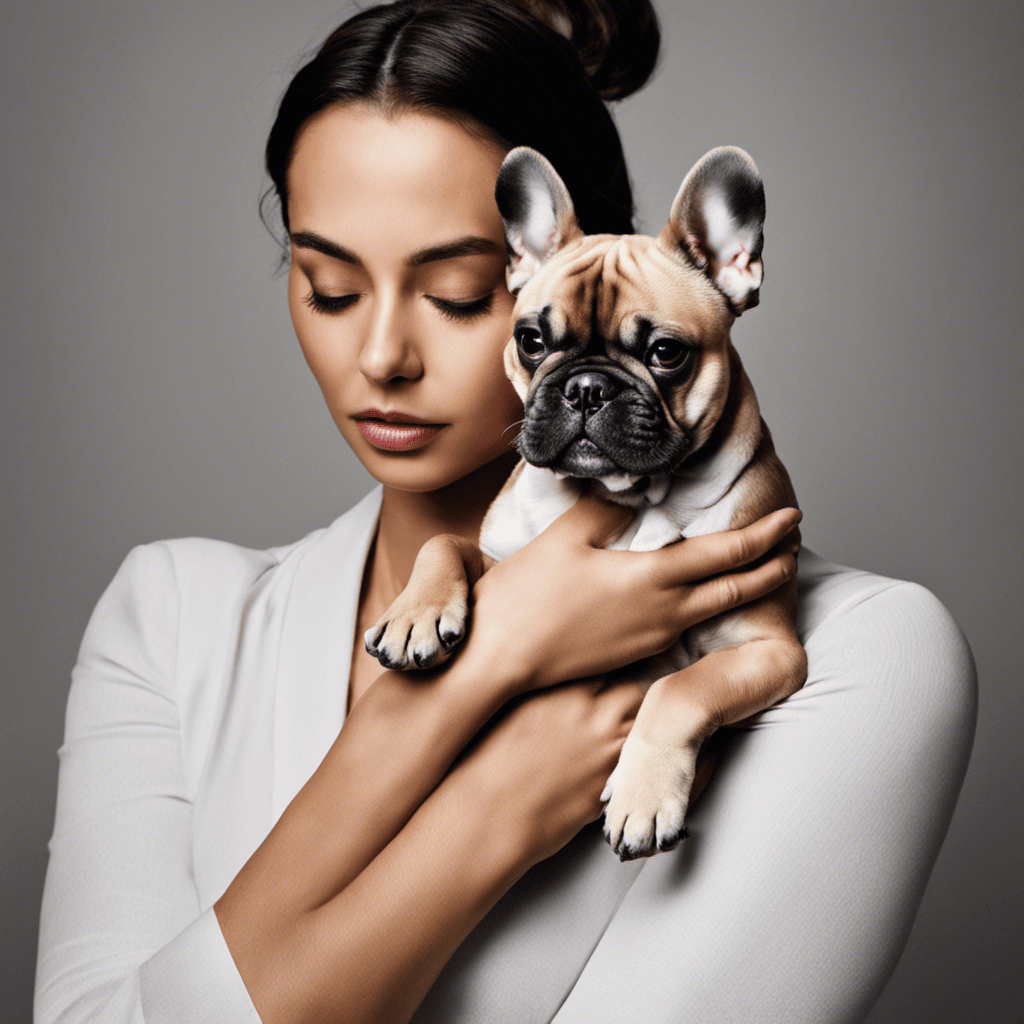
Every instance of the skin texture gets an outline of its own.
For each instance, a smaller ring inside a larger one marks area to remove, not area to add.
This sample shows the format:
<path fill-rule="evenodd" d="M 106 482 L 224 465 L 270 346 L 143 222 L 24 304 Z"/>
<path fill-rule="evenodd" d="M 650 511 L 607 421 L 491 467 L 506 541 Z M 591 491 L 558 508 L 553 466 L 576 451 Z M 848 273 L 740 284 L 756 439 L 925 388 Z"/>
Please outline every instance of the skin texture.
<path fill-rule="evenodd" d="M 633 513 L 598 499 L 582 500 L 533 542 L 473 583 L 475 626 L 450 664 L 413 675 L 385 671 L 368 655 L 354 655 L 350 714 L 327 756 L 214 907 L 225 939 L 264 1024 L 339 1021 L 408 1022 L 444 965 L 480 919 L 531 865 L 557 851 L 601 811 L 599 793 L 618 757 L 644 693 L 637 685 L 605 685 L 600 674 L 667 646 L 687 625 L 768 592 L 796 571 L 792 553 L 768 558 L 800 517 L 795 511 L 766 518 L 743 531 L 698 538 L 669 552 L 631 553 L 602 550 Z M 492 193 L 503 153 L 441 117 L 409 112 L 391 120 L 361 105 L 327 109 L 311 121 L 298 140 L 289 174 L 292 253 L 288 300 L 297 336 L 336 425 L 369 472 L 385 485 L 379 527 L 363 579 L 360 619 L 370 624 L 405 586 L 423 541 L 443 532 L 477 542 L 482 515 L 517 461 L 509 446 L 522 409 L 502 366 L 513 301 L 504 284 L 504 234 Z M 402 452 L 376 450 L 361 434 L 352 416 L 368 407 L 400 410 L 445 426 L 420 449 Z M 411 266 L 410 254 L 466 235 L 492 241 L 496 250 Z M 446 318 L 436 301 L 472 301 L 493 293 L 489 310 L 466 321 Z M 328 296 L 356 296 L 341 313 L 316 312 L 305 301 L 313 288 Z M 298 243 L 312 234 L 349 249 L 361 267 Z M 600 646 L 582 634 L 565 640 L 581 616 L 600 633 Z M 541 672 L 555 646 L 561 658 L 558 680 Z"/>

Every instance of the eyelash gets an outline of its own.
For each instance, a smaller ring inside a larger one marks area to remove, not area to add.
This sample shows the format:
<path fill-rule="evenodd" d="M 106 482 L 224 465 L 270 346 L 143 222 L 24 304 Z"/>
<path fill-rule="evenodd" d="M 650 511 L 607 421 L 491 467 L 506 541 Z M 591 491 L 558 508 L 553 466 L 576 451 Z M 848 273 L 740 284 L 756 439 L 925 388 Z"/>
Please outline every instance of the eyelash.
<path fill-rule="evenodd" d="M 338 313 L 349 307 L 358 297 L 357 295 L 333 296 L 325 296 L 313 290 L 304 300 L 307 305 L 317 312 L 327 314 Z"/>
<path fill-rule="evenodd" d="M 456 321 L 465 321 L 484 315 L 490 311 L 493 302 L 494 292 L 479 299 L 463 303 L 454 303 L 431 296 L 427 296 L 445 319 Z M 355 302 L 359 295 L 325 296 L 313 290 L 304 300 L 306 304 L 319 313 L 331 315 L 342 312 Z"/>

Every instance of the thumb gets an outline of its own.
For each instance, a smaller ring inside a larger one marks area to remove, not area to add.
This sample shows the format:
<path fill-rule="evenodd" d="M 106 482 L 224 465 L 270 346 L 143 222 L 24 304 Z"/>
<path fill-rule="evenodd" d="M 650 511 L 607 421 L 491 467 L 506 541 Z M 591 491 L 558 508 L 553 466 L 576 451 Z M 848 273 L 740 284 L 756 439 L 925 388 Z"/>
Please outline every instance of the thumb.
<path fill-rule="evenodd" d="M 589 491 L 576 500 L 573 506 L 556 519 L 554 525 L 558 524 L 558 528 L 569 531 L 573 537 L 592 547 L 601 548 L 621 535 L 634 520 L 636 512 L 635 508 L 618 504 L 600 497 Z"/>

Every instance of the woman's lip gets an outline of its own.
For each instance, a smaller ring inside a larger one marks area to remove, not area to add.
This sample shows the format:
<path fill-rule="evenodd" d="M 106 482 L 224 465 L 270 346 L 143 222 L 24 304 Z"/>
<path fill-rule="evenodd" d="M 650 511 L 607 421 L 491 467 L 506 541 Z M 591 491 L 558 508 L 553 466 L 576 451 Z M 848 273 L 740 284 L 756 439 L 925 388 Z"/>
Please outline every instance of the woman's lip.
<path fill-rule="evenodd" d="M 409 424 L 369 419 L 358 419 L 357 424 L 364 437 L 376 447 L 387 450 L 404 450 L 421 447 L 443 428 L 444 424 Z"/>
<path fill-rule="evenodd" d="M 356 420 L 376 420 L 391 423 L 408 423 L 429 426 L 438 426 L 443 424 L 432 423 L 414 415 L 402 413 L 398 411 L 386 412 L 373 407 L 353 415 Z"/>

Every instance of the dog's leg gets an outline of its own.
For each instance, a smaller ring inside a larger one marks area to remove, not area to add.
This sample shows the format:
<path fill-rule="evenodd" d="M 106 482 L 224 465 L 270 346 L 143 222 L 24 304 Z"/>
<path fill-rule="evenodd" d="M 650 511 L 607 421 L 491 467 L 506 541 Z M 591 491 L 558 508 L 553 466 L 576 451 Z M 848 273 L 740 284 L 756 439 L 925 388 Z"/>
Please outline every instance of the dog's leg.
<path fill-rule="evenodd" d="M 432 538 L 419 550 L 408 585 L 364 636 L 366 650 L 388 669 L 428 668 L 445 662 L 465 633 L 470 589 L 493 562 L 474 544 L 459 535 L 443 534 Z"/>
<path fill-rule="evenodd" d="M 674 848 L 687 834 L 684 823 L 701 745 L 717 728 L 741 721 L 799 690 L 806 679 L 806 653 L 795 637 L 780 635 L 752 640 L 734 648 L 712 651 L 684 669 L 658 679 L 647 692 L 601 799 L 606 800 L 604 835 L 622 861 Z"/>

